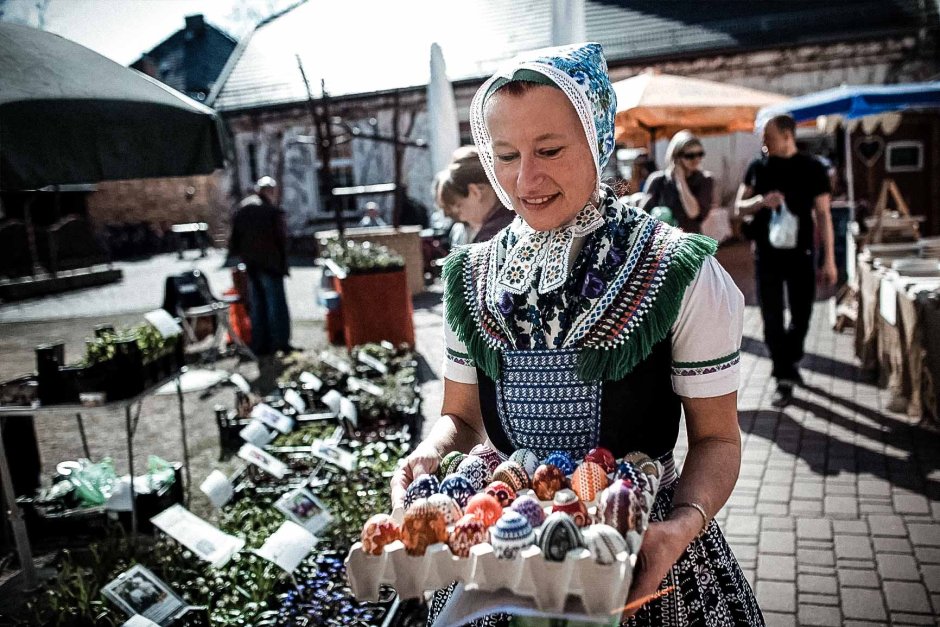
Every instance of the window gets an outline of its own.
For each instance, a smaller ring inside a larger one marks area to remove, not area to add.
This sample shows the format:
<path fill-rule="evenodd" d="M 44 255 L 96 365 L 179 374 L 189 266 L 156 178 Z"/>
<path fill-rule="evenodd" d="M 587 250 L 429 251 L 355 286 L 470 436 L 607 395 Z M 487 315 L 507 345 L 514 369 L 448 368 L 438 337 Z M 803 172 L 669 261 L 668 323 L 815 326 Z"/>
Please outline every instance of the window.
<path fill-rule="evenodd" d="M 887 144 L 887 148 L 886 171 L 890 173 L 899 172 L 918 172 L 923 170 L 923 143 L 919 141 L 892 141 Z"/>

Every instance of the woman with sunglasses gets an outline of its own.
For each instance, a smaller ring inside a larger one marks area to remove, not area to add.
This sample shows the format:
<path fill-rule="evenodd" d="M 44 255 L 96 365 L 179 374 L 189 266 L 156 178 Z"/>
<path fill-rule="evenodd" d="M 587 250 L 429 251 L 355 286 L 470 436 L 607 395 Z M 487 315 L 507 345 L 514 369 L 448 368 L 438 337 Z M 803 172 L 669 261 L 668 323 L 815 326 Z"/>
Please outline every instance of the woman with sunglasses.
<path fill-rule="evenodd" d="M 713 205 L 714 193 L 714 180 L 711 174 L 701 169 L 705 152 L 699 139 L 688 130 L 681 130 L 673 136 L 666 150 L 666 162 L 670 165 L 664 170 L 653 173 L 647 180 L 645 189 L 646 197 L 641 209 L 648 212 L 654 208 L 664 206 L 669 208 L 679 227 L 689 233 L 700 233 L 702 223 Z"/>

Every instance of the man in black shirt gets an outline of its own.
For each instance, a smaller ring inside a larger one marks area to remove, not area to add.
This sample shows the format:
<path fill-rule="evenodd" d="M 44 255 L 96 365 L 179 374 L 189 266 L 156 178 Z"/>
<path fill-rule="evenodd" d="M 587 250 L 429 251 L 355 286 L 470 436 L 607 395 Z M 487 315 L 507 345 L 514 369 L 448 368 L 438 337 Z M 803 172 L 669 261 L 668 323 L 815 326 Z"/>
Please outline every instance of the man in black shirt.
<path fill-rule="evenodd" d="M 797 152 L 794 118 L 784 115 L 770 119 L 764 130 L 764 157 L 751 163 L 739 188 L 735 206 L 738 216 L 752 216 L 745 232 L 755 241 L 755 265 L 758 295 L 764 326 L 765 340 L 773 361 L 772 375 L 777 379 L 777 389 L 773 399 L 774 406 L 781 407 L 789 403 L 795 385 L 802 382 L 797 366 L 803 355 L 803 348 L 815 297 L 816 277 L 814 226 L 818 224 L 821 244 L 824 248 L 823 280 L 829 285 L 835 284 L 837 273 L 834 257 L 834 240 L 830 207 L 831 191 L 828 175 L 822 164 L 813 157 Z M 795 215 L 799 223 L 795 248 L 777 249 L 770 241 L 769 234 L 772 217 L 784 207 Z M 790 312 L 789 328 L 784 328 L 784 289 Z"/>
<path fill-rule="evenodd" d="M 284 276 L 289 273 L 286 246 L 286 225 L 284 212 L 277 207 L 278 191 L 275 181 L 270 177 L 263 177 L 255 184 L 255 192 L 240 202 L 233 216 L 229 250 L 230 256 L 239 258 L 245 263 L 249 281 L 249 292 L 251 328 L 251 348 L 257 356 L 269 355 L 277 351 L 289 352 L 293 350 L 289 343 L 291 332 L 291 325 L 284 287 Z"/>

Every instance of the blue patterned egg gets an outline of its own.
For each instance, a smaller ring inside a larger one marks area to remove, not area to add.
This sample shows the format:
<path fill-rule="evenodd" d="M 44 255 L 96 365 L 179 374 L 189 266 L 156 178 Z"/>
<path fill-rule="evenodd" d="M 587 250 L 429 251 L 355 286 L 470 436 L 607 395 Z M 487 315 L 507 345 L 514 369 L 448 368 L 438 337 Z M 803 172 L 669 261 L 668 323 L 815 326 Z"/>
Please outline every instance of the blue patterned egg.
<path fill-rule="evenodd" d="M 542 506 L 533 493 L 532 495 L 526 495 L 518 496 L 514 502 L 510 505 L 510 509 L 526 517 L 530 524 L 534 528 L 539 527 L 545 521 L 545 514 Z"/>
<path fill-rule="evenodd" d="M 470 498 L 476 493 L 476 489 L 465 476 L 457 474 L 450 474 L 444 478 L 440 485 L 440 492 L 452 498 L 461 508 L 465 507 Z"/>
<path fill-rule="evenodd" d="M 494 526 L 490 528 L 490 543 L 493 547 L 496 557 L 502 559 L 513 559 L 518 556 L 521 550 L 535 543 L 535 533 L 526 517 L 510 509 L 504 512 Z"/>
<path fill-rule="evenodd" d="M 537 455 L 532 451 L 528 449 L 518 449 L 510 455 L 510 460 L 516 462 L 523 467 L 530 478 L 534 475 L 535 471 L 541 463 Z"/>
<path fill-rule="evenodd" d="M 563 561 L 570 550 L 584 547 L 584 540 L 580 529 L 569 514 L 562 512 L 554 512 L 547 517 L 542 527 L 539 539 L 539 547 L 545 559 L 553 561 Z"/>
<path fill-rule="evenodd" d="M 565 476 L 571 475 L 575 470 L 577 466 L 569 454 L 563 451 L 554 451 L 547 456 L 543 462 L 543 463 L 555 466 L 561 470 Z"/>
<path fill-rule="evenodd" d="M 597 514 L 602 523 L 612 526 L 623 536 L 634 530 L 641 532 L 644 498 L 634 487 L 623 480 L 618 479 L 602 492 L 598 503 Z"/>
<path fill-rule="evenodd" d="M 406 509 L 410 507 L 418 498 L 427 498 L 434 494 L 439 492 L 439 483 L 437 477 L 427 474 L 422 474 L 415 478 L 413 482 L 408 487 L 404 499 L 404 504 Z"/>
<path fill-rule="evenodd" d="M 627 550 L 627 543 L 623 536 L 614 528 L 605 524 L 596 524 L 583 529 L 583 536 L 584 542 L 596 562 L 602 564 L 610 564 L 614 562 L 617 554 Z"/>
<path fill-rule="evenodd" d="M 502 462 L 507 459 L 500 453 L 494 449 L 483 444 L 478 444 L 471 449 L 469 455 L 480 457 L 486 464 L 491 475 Z"/>
<path fill-rule="evenodd" d="M 461 508 L 453 498 L 445 494 L 439 493 L 431 495 L 428 499 L 428 504 L 433 508 L 438 510 L 443 514 L 447 525 L 453 525 L 462 517 L 463 513 Z"/>
<path fill-rule="evenodd" d="M 491 474 L 485 461 L 479 457 L 471 455 L 463 459 L 456 469 L 456 473 L 466 477 L 474 487 L 475 491 L 482 491 L 491 479 Z"/>

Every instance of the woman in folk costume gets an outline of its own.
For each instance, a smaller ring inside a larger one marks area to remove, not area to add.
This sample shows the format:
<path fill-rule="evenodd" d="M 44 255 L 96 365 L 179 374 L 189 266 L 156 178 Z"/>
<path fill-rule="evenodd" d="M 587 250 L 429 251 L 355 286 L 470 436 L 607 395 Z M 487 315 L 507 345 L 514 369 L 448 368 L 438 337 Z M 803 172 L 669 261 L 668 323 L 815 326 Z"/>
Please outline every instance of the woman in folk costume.
<path fill-rule="evenodd" d="M 714 258 L 715 241 L 675 229 L 619 202 L 615 192 L 601 183 L 600 173 L 613 152 L 616 103 L 600 45 L 591 43 L 533 52 L 491 78 L 479 89 L 471 105 L 471 128 L 486 171 L 503 204 L 517 213 L 514 221 L 491 240 L 452 252 L 445 269 L 445 386 L 442 416 L 392 480 L 393 504 L 401 505 L 405 489 L 417 474 L 436 472 L 443 455 L 454 450 L 465 452 L 483 442 L 506 455 L 525 447 L 542 456 L 559 449 L 580 460 L 592 447 L 606 447 L 617 457 L 640 450 L 659 460 L 665 469 L 638 561 L 628 602 L 673 585 L 677 589 L 640 607 L 626 625 L 763 625 L 763 618 L 752 591 L 713 518 L 732 492 L 739 470 L 741 448 L 736 406 L 744 297 Z M 684 409 L 689 446 L 680 480 L 672 456 Z M 441 610 L 449 591 L 436 593 L 430 619 Z M 496 615 L 478 621 L 487 625 L 505 624 L 509 617 Z"/>

